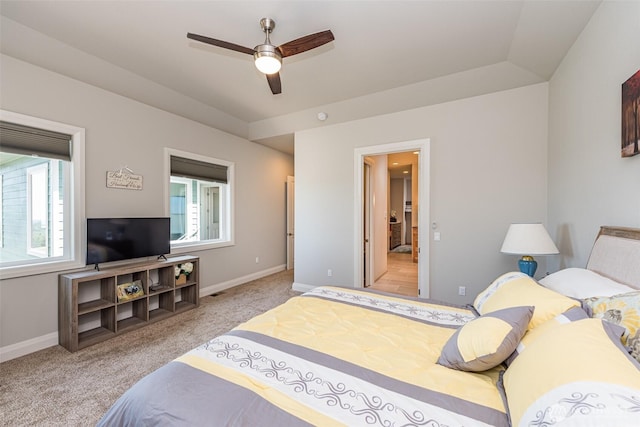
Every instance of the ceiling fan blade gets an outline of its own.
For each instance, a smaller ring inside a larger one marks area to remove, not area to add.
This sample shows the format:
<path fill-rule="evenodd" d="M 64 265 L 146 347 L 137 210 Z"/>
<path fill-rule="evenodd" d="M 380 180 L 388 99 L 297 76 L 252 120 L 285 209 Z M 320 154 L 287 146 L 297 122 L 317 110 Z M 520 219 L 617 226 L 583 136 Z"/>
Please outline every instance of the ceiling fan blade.
<path fill-rule="evenodd" d="M 315 48 L 321 46 L 334 40 L 334 34 L 329 30 L 324 31 L 308 35 L 286 43 L 278 47 L 278 49 L 281 53 L 282 57 L 286 57 L 298 54 Z"/>
<path fill-rule="evenodd" d="M 268 74 L 266 75 L 268 83 L 270 87 L 272 92 L 274 95 L 282 93 L 281 92 L 281 81 L 279 73 L 275 73 L 273 74 Z"/>
<path fill-rule="evenodd" d="M 254 49 L 249 48 L 232 43 L 196 34 L 191 33 L 187 33 L 187 38 L 194 40 L 204 43 L 235 51 L 252 55 L 254 54 Z"/>

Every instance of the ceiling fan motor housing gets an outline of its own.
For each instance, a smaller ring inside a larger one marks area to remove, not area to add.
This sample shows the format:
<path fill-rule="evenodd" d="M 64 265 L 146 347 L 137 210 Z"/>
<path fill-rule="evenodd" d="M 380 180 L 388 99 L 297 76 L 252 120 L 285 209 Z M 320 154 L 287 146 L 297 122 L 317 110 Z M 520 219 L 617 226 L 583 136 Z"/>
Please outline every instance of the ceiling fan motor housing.
<path fill-rule="evenodd" d="M 260 21 L 260 25 L 263 31 L 267 33 L 267 34 L 271 32 L 275 28 L 276 24 L 274 20 L 270 18 L 262 18 Z"/>
<path fill-rule="evenodd" d="M 277 47 L 269 44 L 261 44 L 254 48 L 255 52 L 254 54 L 254 58 L 257 58 L 259 54 L 259 56 L 269 56 L 274 57 L 281 61 L 282 57 Z"/>

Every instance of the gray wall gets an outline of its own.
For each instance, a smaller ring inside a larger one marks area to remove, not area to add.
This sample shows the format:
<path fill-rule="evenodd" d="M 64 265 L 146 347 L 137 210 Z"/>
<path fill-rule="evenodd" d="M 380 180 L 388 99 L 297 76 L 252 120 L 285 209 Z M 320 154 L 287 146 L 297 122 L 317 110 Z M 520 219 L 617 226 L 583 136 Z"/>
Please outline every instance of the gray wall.
<path fill-rule="evenodd" d="M 164 216 L 164 148 L 169 147 L 235 162 L 235 246 L 192 253 L 201 257 L 201 287 L 207 287 L 285 265 L 285 184 L 287 175 L 293 175 L 293 157 L 206 126 L 3 55 L 0 85 L 2 109 L 86 128 L 86 213 L 87 217 L 132 216 Z M 0 348 L 57 333 L 57 274 L 44 274 L 29 277 L 3 280 L 0 285 Z M 105 188 L 106 172 L 126 166 L 144 177 L 143 191 L 134 191 Z M 257 256 L 261 263 L 254 263 Z"/>
<path fill-rule="evenodd" d="M 621 159 L 621 84 L 640 69 L 640 2 L 603 2 L 554 75 L 549 84 L 549 231 L 561 250 L 561 256 L 552 258 L 552 269 L 585 266 L 594 240 L 601 225 L 640 227 L 640 155 Z"/>
<path fill-rule="evenodd" d="M 517 269 L 517 257 L 500 254 L 499 249 L 510 222 L 545 221 L 547 208 L 547 83 L 382 116 L 298 132 L 295 141 L 296 195 L 296 257 L 295 282 L 302 287 L 327 284 L 354 287 L 354 148 L 425 138 L 431 138 L 431 196 L 430 221 L 437 223 L 442 239 L 438 242 L 430 241 L 430 294 L 432 298 L 462 303 L 468 302 L 502 272 Z M 467 286 L 467 294 L 464 298 L 457 295 L 457 286 Z M 332 269 L 333 277 L 327 277 L 326 269 Z M 432 231 L 429 223 L 418 225 Z M 544 259 L 539 270 L 545 272 Z"/>

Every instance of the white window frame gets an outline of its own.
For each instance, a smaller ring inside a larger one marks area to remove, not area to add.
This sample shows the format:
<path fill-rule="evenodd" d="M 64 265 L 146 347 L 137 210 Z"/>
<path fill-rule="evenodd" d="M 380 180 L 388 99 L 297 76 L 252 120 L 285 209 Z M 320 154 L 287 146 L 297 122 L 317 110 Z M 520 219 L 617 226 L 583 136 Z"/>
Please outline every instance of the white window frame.
<path fill-rule="evenodd" d="M 0 174 L 0 248 L 5 246 L 4 245 L 4 231 L 2 217 L 3 219 L 3 180 L 4 176 Z"/>
<path fill-rule="evenodd" d="M 165 162 L 164 166 L 165 174 L 165 186 L 164 190 L 165 204 L 165 214 L 168 218 L 170 211 L 169 206 L 170 198 L 171 167 L 170 162 L 171 156 L 175 156 L 228 167 L 227 168 L 227 191 L 222 191 L 220 196 L 225 198 L 225 203 L 224 208 L 221 213 L 221 220 L 220 239 L 212 240 L 184 242 L 179 243 L 171 242 L 171 254 L 187 253 L 191 251 L 212 249 L 231 246 L 235 245 L 235 217 L 234 213 L 235 193 L 234 177 L 235 163 L 224 160 L 184 151 L 169 148 L 165 148 Z"/>
<path fill-rule="evenodd" d="M 199 182 L 198 187 L 199 200 L 201 200 L 203 193 L 203 189 L 208 188 L 218 188 L 218 196 L 221 204 L 228 199 L 227 192 L 228 194 L 229 186 L 227 185 L 223 185 L 222 183 L 214 182 L 207 183 Z M 225 228 L 224 225 L 228 224 L 229 220 L 227 216 L 228 210 L 224 208 L 224 204 L 220 211 L 219 223 L 220 225 L 219 232 L 220 236 L 218 240 L 226 240 L 227 230 L 228 227 Z M 197 222 L 201 225 L 202 218 L 202 214 L 201 212 Z"/>
<path fill-rule="evenodd" d="M 47 162 L 26 168 L 27 180 L 27 232 L 26 236 L 27 242 L 26 247 L 27 254 L 40 258 L 47 258 L 49 255 L 49 193 L 49 168 L 50 162 Z M 46 210 L 44 227 L 45 233 L 45 243 L 43 247 L 38 247 L 34 248 L 32 244 L 33 218 L 34 202 L 43 202 L 34 200 L 34 175 L 43 175 L 45 180 L 44 189 L 39 189 L 45 192 L 39 196 L 44 195 L 44 201 Z"/>
<path fill-rule="evenodd" d="M 193 198 L 192 191 L 192 186 L 191 184 L 192 180 L 190 179 L 179 177 L 170 177 L 171 183 L 180 184 L 185 186 L 185 204 L 186 202 L 185 211 L 185 233 L 189 234 L 192 230 L 190 226 L 190 220 L 192 216 L 192 207 L 189 202 Z"/>
<path fill-rule="evenodd" d="M 70 164 L 70 171 L 69 180 L 65 179 L 65 196 L 64 205 L 69 213 L 68 224 L 64 231 L 65 255 L 33 260 L 0 267 L 0 273 L 4 279 L 56 272 L 69 269 L 85 267 L 86 235 L 84 224 L 85 218 L 85 129 L 74 126 L 0 109 L 0 120 L 26 126 L 72 135 L 73 155 Z"/>

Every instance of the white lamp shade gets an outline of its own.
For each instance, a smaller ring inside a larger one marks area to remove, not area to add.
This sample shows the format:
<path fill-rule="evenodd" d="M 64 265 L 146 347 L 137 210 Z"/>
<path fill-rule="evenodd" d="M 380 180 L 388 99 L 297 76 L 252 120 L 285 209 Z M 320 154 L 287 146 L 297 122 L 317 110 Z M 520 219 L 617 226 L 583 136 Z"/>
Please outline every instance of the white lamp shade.
<path fill-rule="evenodd" d="M 501 250 L 502 253 L 522 255 L 545 255 L 558 254 L 559 251 L 546 230 L 544 226 L 540 223 L 533 223 L 529 224 L 511 224 L 504 240 Z"/>

